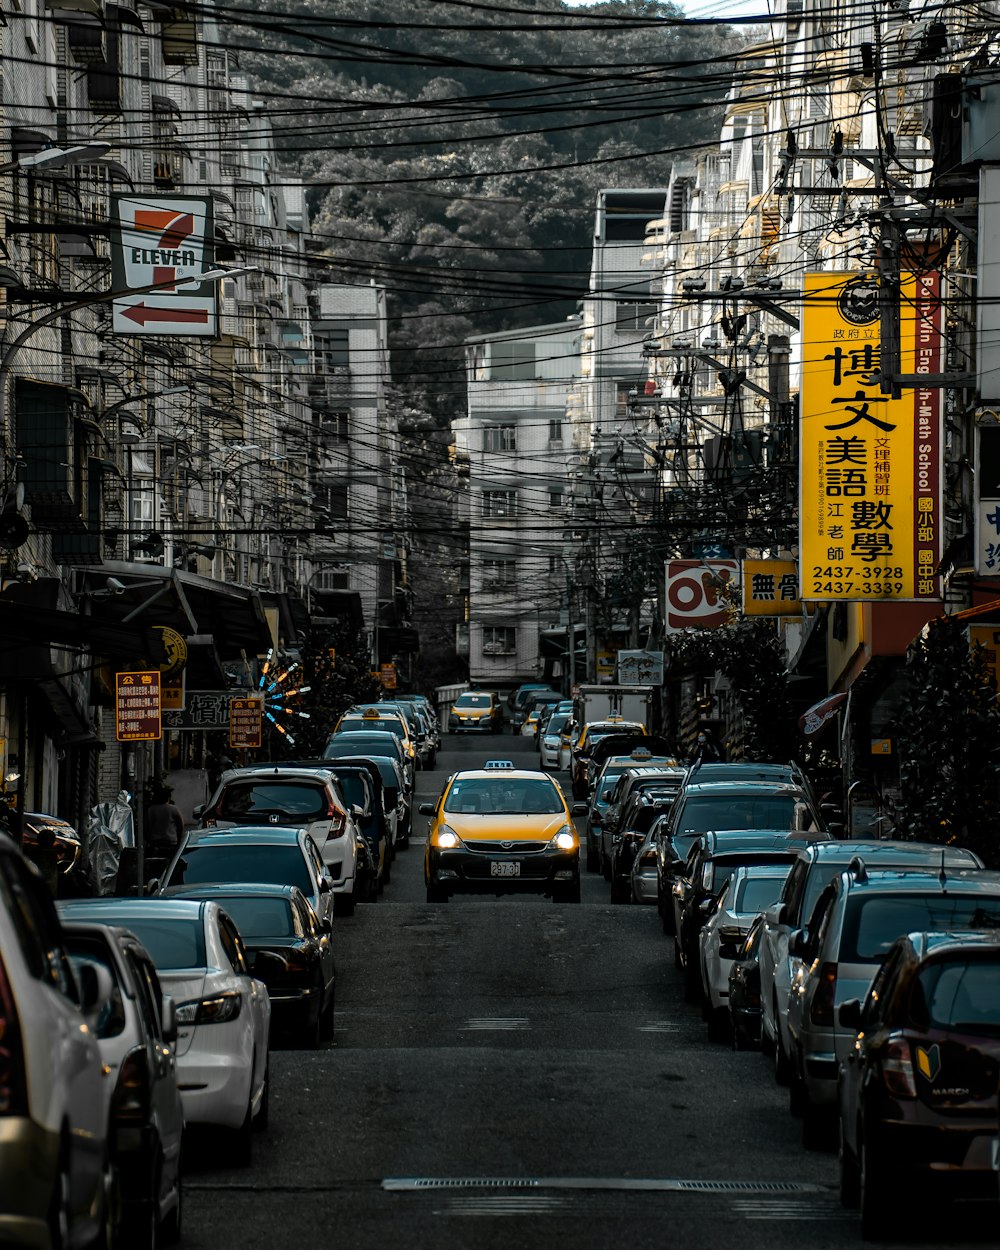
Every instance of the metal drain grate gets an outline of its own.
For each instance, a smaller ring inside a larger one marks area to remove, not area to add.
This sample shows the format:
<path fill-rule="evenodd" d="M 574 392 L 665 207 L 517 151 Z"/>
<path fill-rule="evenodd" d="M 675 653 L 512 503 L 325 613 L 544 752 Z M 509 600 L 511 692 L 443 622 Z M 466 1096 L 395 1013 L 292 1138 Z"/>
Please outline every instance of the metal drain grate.
<path fill-rule="evenodd" d="M 595 1177 L 437 1177 L 395 1177 L 382 1180 L 382 1190 L 398 1192 L 457 1189 L 510 1190 L 587 1190 L 721 1194 L 801 1194 L 825 1192 L 826 1188 L 817 1184 L 776 1181 L 726 1180 L 692 1180 L 669 1178 Z"/>

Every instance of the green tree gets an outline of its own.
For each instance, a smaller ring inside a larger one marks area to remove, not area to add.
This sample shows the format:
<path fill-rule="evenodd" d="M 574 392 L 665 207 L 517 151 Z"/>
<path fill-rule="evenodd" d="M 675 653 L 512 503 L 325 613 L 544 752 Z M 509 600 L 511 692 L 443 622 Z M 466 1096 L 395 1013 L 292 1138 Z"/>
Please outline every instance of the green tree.
<path fill-rule="evenodd" d="M 906 685 L 897 727 L 900 754 L 901 802 L 897 817 L 903 837 L 969 846 L 993 866 L 1000 866 L 1000 840 L 997 835 L 1000 812 L 1000 718 L 996 690 L 982 647 L 971 650 L 963 623 L 949 618 L 932 622 L 925 633 L 911 647 L 904 672 Z"/>

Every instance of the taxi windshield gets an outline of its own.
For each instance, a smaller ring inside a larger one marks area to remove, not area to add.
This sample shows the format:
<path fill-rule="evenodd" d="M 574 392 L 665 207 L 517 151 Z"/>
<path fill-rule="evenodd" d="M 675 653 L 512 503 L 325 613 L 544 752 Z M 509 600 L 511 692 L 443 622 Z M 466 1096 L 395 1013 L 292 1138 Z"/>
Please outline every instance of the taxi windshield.
<path fill-rule="evenodd" d="M 491 705 L 491 697 L 487 694 L 463 694 L 458 697 L 455 702 L 455 706 L 459 708 L 465 708 L 488 709 Z"/>
<path fill-rule="evenodd" d="M 556 814 L 564 810 L 561 799 L 551 782 L 546 779 L 508 776 L 492 778 L 460 778 L 451 786 L 444 805 L 444 811 L 456 813 L 503 815 L 534 814 Z"/>

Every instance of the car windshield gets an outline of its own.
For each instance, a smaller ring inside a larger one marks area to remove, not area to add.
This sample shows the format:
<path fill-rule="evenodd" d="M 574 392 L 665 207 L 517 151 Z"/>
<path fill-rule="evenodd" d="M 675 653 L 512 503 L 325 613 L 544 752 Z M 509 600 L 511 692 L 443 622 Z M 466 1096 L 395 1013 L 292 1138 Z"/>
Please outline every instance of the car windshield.
<path fill-rule="evenodd" d="M 323 755 L 323 759 L 331 759 L 354 755 L 386 755 L 399 758 L 400 750 L 398 741 L 391 733 L 373 732 L 352 732 L 348 734 L 337 734 L 327 742 Z"/>
<path fill-rule="evenodd" d="M 216 900 L 234 921 L 243 939 L 250 940 L 265 937 L 284 937 L 293 934 L 290 901 L 285 898 L 242 896 L 232 896 Z"/>
<path fill-rule="evenodd" d="M 894 896 L 876 895 L 851 899 L 845 915 L 839 958 L 843 963 L 881 963 L 887 950 L 898 937 L 913 932 L 1000 929 L 1000 896 L 975 893 L 949 894 L 936 892 L 932 895 L 903 894 Z"/>
<path fill-rule="evenodd" d="M 397 717 L 366 718 L 361 716 L 345 716 L 341 722 L 338 732 L 349 731 L 360 731 L 371 724 L 377 724 L 380 732 L 387 732 L 397 738 L 402 739 L 407 736 L 407 730 L 403 722 Z"/>
<path fill-rule="evenodd" d="M 295 824 L 321 819 L 326 811 L 326 793 L 322 786 L 248 781 L 233 781 L 226 786 L 218 804 L 219 818 L 230 820 L 244 820 L 250 817 L 250 823 L 255 823 L 258 816 L 274 814 L 290 819 Z"/>
<path fill-rule="evenodd" d="M 216 883 L 254 882 L 294 885 L 310 896 L 313 890 L 302 851 L 297 845 L 269 845 L 265 844 L 217 845 L 196 843 L 187 847 L 175 866 L 166 885 L 171 886 Z"/>
<path fill-rule="evenodd" d="M 546 731 L 548 735 L 554 736 L 560 733 L 571 719 L 571 714 L 553 714 L 549 721 Z"/>
<path fill-rule="evenodd" d="M 703 833 L 715 830 L 795 830 L 810 827 L 807 811 L 800 800 L 793 795 L 753 794 L 728 794 L 722 795 L 690 794 L 685 801 L 678 825 L 679 831 L 686 833 Z"/>
<path fill-rule="evenodd" d="M 455 706 L 459 708 L 465 708 L 488 709 L 491 705 L 491 699 L 489 695 L 483 694 L 463 694 L 458 697 L 455 702 Z"/>
<path fill-rule="evenodd" d="M 711 892 L 717 895 L 719 891 L 732 877 L 738 868 L 754 864 L 771 864 L 777 859 L 787 859 L 790 864 L 794 857 L 794 853 L 790 851 L 786 855 L 780 852 L 776 853 L 765 852 L 759 853 L 748 852 L 736 859 L 725 859 L 713 861 Z M 780 894 L 780 881 L 777 885 L 777 893 L 767 902 L 773 902 Z"/>
<path fill-rule="evenodd" d="M 640 724 L 624 723 L 618 723 L 604 724 L 596 723 L 587 726 L 587 743 L 592 746 L 603 738 L 615 733 L 643 733 L 643 728 Z"/>
<path fill-rule="evenodd" d="M 513 815 L 518 814 L 556 814 L 563 810 L 562 800 L 552 784 L 545 779 L 511 777 L 479 778 L 472 777 L 457 779 L 450 788 L 444 806 L 445 812 Z"/>
<path fill-rule="evenodd" d="M 772 877 L 746 877 L 741 883 L 735 902 L 734 910 L 739 913 L 758 914 L 778 900 L 780 896 L 784 878 Z"/>
<path fill-rule="evenodd" d="M 910 996 L 910 1015 L 914 1024 L 923 1029 L 932 1027 L 952 1029 L 960 1032 L 1000 1036 L 1000 960 L 993 956 L 989 958 L 962 959 L 954 961 L 935 961 L 924 967 L 915 979 Z"/>
<path fill-rule="evenodd" d="M 128 915 L 118 916 L 102 912 L 101 918 L 103 922 L 122 925 L 137 936 L 159 970 L 206 967 L 206 960 L 203 925 L 201 916 L 184 917 L 146 916 L 130 911 Z"/>
<path fill-rule="evenodd" d="M 625 770 L 625 765 L 620 768 L 614 769 L 609 768 L 604 771 L 596 788 L 593 801 L 595 805 L 606 805 L 610 800 L 612 791 L 621 773 Z"/>
<path fill-rule="evenodd" d="M 337 779 L 346 802 L 350 806 L 356 805 L 365 809 L 369 805 L 368 795 L 364 778 L 359 775 L 337 772 Z"/>

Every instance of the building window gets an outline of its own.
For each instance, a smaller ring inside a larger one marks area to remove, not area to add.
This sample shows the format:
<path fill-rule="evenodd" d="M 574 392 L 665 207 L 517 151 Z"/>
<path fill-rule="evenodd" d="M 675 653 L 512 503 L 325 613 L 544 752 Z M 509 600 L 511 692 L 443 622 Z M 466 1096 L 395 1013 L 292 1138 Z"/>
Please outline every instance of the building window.
<path fill-rule="evenodd" d="M 326 332 L 315 336 L 315 372 L 319 374 L 329 374 L 349 367 L 349 332 L 344 330 Z"/>
<path fill-rule="evenodd" d="M 483 632 L 482 651 L 484 655 L 504 655 L 513 654 L 516 650 L 516 631 L 515 627 L 499 626 L 483 626 Z"/>
<path fill-rule="evenodd" d="M 515 341 L 509 340 L 492 342 L 490 349 L 490 376 L 492 380 L 533 380 L 536 376 L 536 344 L 532 341 Z"/>
<path fill-rule="evenodd" d="M 516 450 L 516 428 L 512 423 L 503 425 L 492 425 L 484 427 L 484 451 L 489 452 L 511 452 Z"/>
<path fill-rule="evenodd" d="M 619 419 L 624 419 L 628 417 L 630 404 L 634 402 L 637 390 L 635 382 L 617 382 L 615 392 L 615 416 Z"/>
<path fill-rule="evenodd" d="M 616 301 L 615 308 L 615 328 L 617 332 L 647 332 L 651 329 L 657 314 L 657 303 L 650 301 Z"/>
<path fill-rule="evenodd" d="M 549 493 L 549 505 L 551 510 L 561 510 L 564 505 L 564 495 L 561 488 L 550 488 Z"/>
<path fill-rule="evenodd" d="M 325 569 L 318 573 L 313 580 L 312 585 L 318 590 L 350 590 L 350 570 L 346 569 Z"/>
<path fill-rule="evenodd" d="M 561 418 L 550 418 L 548 425 L 548 441 L 551 443 L 562 443 L 563 435 L 563 423 Z"/>
<path fill-rule="evenodd" d="M 514 586 L 516 575 L 516 561 L 509 559 L 483 559 L 482 564 L 482 587 L 484 591 L 508 588 Z"/>
<path fill-rule="evenodd" d="M 315 492 L 315 502 L 318 510 L 326 514 L 328 518 L 336 520 L 347 519 L 349 514 L 348 495 L 348 485 L 346 481 L 318 486 Z"/>
<path fill-rule="evenodd" d="M 483 496 L 483 517 L 496 519 L 516 516 L 517 506 L 517 492 L 512 490 L 503 491 L 484 491 Z"/>
<path fill-rule="evenodd" d="M 550 555 L 548 561 L 548 571 L 550 577 L 562 577 L 565 566 L 563 558 L 555 555 Z"/>
<path fill-rule="evenodd" d="M 347 442 L 349 434 L 350 413 L 347 409 L 340 411 L 320 411 L 316 413 L 318 432 L 321 439 L 327 442 Z"/>

